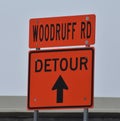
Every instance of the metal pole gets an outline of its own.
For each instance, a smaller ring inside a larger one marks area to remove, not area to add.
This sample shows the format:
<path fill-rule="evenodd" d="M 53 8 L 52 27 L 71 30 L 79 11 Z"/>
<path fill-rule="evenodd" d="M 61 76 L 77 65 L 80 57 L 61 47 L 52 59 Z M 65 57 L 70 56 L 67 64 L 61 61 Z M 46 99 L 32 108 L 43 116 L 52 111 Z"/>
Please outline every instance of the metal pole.
<path fill-rule="evenodd" d="M 38 113 L 39 111 L 38 110 L 34 110 L 34 117 L 33 121 L 38 121 Z M 41 48 L 36 48 L 36 51 L 39 51 L 40 49 Z"/>
<path fill-rule="evenodd" d="M 38 110 L 34 110 L 34 121 L 38 121 Z"/>
<path fill-rule="evenodd" d="M 83 121 L 88 121 L 88 108 L 84 108 L 83 119 Z M 87 39 L 85 42 L 86 47 L 90 47 L 89 42 Z"/>
<path fill-rule="evenodd" d="M 83 117 L 83 121 L 88 121 L 88 108 L 85 108 L 84 111 Z"/>

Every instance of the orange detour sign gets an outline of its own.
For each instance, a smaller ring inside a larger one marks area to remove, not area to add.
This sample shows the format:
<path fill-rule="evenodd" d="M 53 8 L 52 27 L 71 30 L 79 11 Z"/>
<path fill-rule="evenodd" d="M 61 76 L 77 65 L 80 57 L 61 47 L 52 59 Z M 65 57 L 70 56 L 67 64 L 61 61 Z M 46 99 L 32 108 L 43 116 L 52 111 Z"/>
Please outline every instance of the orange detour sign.
<path fill-rule="evenodd" d="M 29 54 L 29 68 L 28 89 L 28 109 L 34 109 L 65 108 L 88 107 L 92 107 L 93 105 L 93 90 L 94 70 L 94 48 L 83 48 L 79 49 L 59 50 L 38 51 L 30 51 Z"/>
<path fill-rule="evenodd" d="M 81 45 L 85 45 L 86 39 L 90 45 L 95 43 L 95 18 L 96 18 L 94 14 L 90 14 L 91 15 L 68 16 L 61 17 L 43 18 L 38 18 L 30 19 L 29 26 L 29 47 L 32 48 L 50 47 L 61 46 L 66 46 Z"/>

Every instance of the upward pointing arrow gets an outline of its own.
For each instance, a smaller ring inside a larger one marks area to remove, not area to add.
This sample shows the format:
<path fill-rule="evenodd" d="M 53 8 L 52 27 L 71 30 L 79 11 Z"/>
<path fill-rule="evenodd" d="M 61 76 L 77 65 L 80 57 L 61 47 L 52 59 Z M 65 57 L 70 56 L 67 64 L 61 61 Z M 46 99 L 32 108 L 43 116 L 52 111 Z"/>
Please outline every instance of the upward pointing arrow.
<path fill-rule="evenodd" d="M 53 87 L 52 86 L 52 90 L 57 90 L 57 103 L 62 103 L 63 101 L 63 89 L 66 89 L 67 91 L 68 87 L 64 81 L 61 75 L 60 75 L 56 81 Z"/>

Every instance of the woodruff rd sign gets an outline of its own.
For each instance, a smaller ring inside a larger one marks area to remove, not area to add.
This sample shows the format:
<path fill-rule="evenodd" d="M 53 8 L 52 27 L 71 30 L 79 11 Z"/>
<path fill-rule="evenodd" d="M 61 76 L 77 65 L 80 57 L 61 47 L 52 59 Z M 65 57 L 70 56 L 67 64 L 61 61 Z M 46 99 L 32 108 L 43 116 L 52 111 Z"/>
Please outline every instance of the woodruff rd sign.
<path fill-rule="evenodd" d="M 32 48 L 50 47 L 61 46 L 68 46 L 81 45 L 85 45 L 85 43 L 86 39 L 89 43 L 90 44 L 94 44 L 95 42 L 95 16 L 94 14 L 91 14 L 87 15 L 69 16 L 60 17 L 44 18 L 38 18 L 30 19 L 29 26 L 29 47 Z"/>
<path fill-rule="evenodd" d="M 93 105 L 93 92 L 94 72 L 94 48 L 81 48 L 79 49 L 56 50 L 38 51 L 30 51 L 29 54 L 29 59 L 28 90 L 28 109 L 41 109 L 60 108 L 65 108 L 86 107 L 92 107 Z"/>

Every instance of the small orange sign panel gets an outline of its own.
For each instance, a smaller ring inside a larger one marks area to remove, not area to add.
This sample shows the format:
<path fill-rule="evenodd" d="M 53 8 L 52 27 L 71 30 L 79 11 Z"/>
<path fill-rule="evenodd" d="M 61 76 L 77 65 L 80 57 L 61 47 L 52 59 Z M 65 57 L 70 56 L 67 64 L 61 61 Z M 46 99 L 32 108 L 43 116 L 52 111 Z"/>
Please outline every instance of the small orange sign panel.
<path fill-rule="evenodd" d="M 28 108 L 31 109 L 40 109 L 59 108 L 65 108 L 86 107 L 92 107 L 93 105 L 93 85 L 94 73 L 93 75 L 94 69 L 94 48 L 83 48 L 79 49 L 59 50 L 38 51 L 30 51 L 29 56 L 29 69 L 28 90 Z"/>
<path fill-rule="evenodd" d="M 88 43 L 89 44 L 94 44 L 95 42 L 95 16 L 94 14 L 90 14 L 91 15 L 68 16 L 62 17 L 44 18 L 38 18 L 30 19 L 29 28 L 29 47 L 32 48 L 50 47 L 61 46 L 68 46 L 81 45 L 85 45 L 86 40 Z"/>

